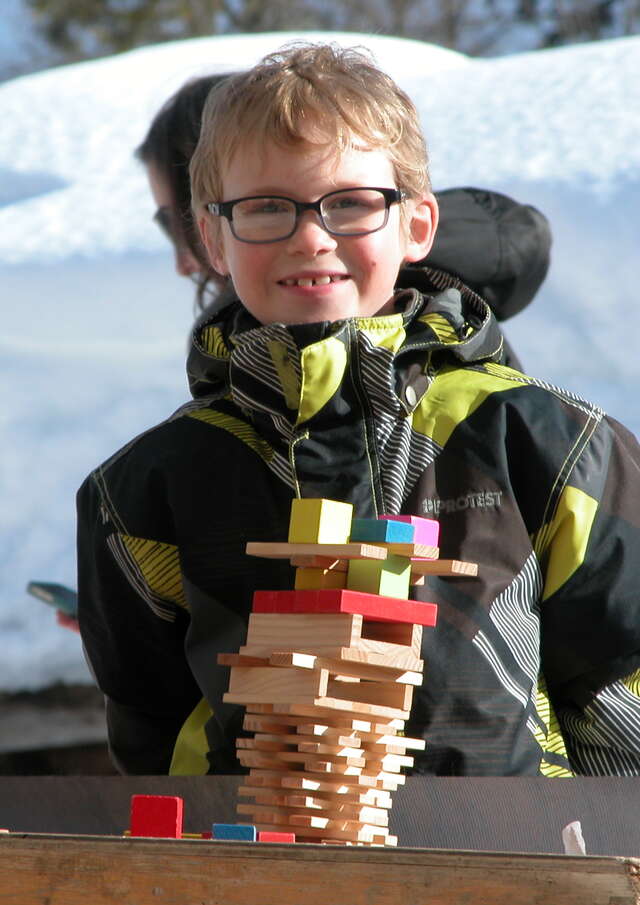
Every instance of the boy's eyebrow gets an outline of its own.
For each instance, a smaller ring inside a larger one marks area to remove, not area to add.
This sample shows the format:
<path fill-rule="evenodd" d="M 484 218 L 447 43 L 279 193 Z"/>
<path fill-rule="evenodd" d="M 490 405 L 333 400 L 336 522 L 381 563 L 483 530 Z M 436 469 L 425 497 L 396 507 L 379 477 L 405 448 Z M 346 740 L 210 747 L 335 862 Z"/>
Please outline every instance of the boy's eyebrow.
<path fill-rule="evenodd" d="M 244 191 L 241 195 L 237 195 L 236 198 L 259 197 L 283 197 L 299 201 L 314 201 L 334 191 L 339 191 L 360 188 L 370 188 L 373 186 L 369 183 L 348 181 L 331 183 L 331 187 L 314 195 L 314 198 L 302 197 L 288 188 L 270 186 L 266 187 L 261 187 Z M 387 188 L 395 188 L 395 185 L 391 185 Z M 225 198 L 224 201 L 235 200 Z M 376 183 L 376 188 L 379 187 Z"/>

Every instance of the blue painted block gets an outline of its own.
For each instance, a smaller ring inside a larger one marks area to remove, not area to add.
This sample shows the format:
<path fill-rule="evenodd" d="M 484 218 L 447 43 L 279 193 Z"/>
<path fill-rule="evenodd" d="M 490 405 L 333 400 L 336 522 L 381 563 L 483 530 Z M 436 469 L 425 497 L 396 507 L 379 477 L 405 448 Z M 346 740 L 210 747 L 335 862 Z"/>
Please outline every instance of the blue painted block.
<path fill-rule="evenodd" d="M 257 837 L 256 829 L 255 825 L 232 824 L 212 823 L 212 838 L 215 839 L 255 842 Z"/>
<path fill-rule="evenodd" d="M 413 542 L 415 529 L 412 524 L 406 522 L 378 519 L 353 518 L 351 527 L 350 540 L 354 542 L 362 542 L 409 543 Z"/>

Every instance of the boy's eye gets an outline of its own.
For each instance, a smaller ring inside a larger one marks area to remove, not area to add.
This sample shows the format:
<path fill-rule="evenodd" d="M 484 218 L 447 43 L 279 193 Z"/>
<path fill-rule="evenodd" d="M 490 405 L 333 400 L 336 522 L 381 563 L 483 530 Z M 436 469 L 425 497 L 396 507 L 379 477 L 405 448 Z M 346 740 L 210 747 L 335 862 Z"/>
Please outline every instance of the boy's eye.
<path fill-rule="evenodd" d="M 237 212 L 243 215 L 255 215 L 264 214 L 271 215 L 281 213 L 289 213 L 291 208 L 290 204 L 280 199 L 270 198 L 260 198 L 243 202 L 237 206 Z"/>
<path fill-rule="evenodd" d="M 338 211 L 339 210 L 347 210 L 357 208 L 362 208 L 367 207 L 366 200 L 365 198 L 359 195 L 356 196 L 352 195 L 344 196 L 340 195 L 330 199 L 328 199 L 328 206 L 330 210 Z"/>

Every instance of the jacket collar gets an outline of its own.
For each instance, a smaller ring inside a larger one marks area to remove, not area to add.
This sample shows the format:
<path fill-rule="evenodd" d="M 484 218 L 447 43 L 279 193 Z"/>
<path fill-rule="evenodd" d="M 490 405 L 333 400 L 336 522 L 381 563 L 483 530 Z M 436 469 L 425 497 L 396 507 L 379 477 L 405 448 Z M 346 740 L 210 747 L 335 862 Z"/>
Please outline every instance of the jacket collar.
<path fill-rule="evenodd" d="M 428 369 L 453 358 L 468 364 L 485 360 L 501 360 L 503 338 L 487 304 L 453 276 L 427 267 L 403 268 L 398 279 L 394 313 L 383 316 L 299 325 L 260 325 L 235 299 L 195 328 L 187 368 L 192 395 L 202 401 L 227 397 L 248 413 L 260 412 L 286 421 L 292 429 L 315 417 L 337 393 L 347 371 L 370 375 L 369 392 L 377 396 L 378 405 L 388 396 L 388 406 L 411 411 L 418 403 L 428 385 Z M 380 392 L 385 385 L 391 393 Z"/>

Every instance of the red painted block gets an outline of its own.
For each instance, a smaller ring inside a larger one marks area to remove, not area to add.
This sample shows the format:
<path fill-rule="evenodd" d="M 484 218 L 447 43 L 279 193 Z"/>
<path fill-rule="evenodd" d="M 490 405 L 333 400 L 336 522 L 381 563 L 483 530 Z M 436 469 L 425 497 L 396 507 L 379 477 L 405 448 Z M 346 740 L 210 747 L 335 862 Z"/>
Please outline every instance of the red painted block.
<path fill-rule="evenodd" d="M 433 519 L 428 519 L 412 515 L 382 515 L 379 519 L 400 521 L 413 525 L 415 529 L 413 543 L 437 547 L 439 546 L 439 535 L 440 527 L 439 522 Z"/>
<path fill-rule="evenodd" d="M 183 827 L 183 799 L 176 796 L 142 795 L 132 795 L 131 800 L 130 823 L 130 835 L 141 837 L 174 838 L 181 838 Z"/>
<path fill-rule="evenodd" d="M 317 590 L 277 591 L 255 591 L 253 598 L 253 612 L 258 613 L 316 614 L 329 613 L 343 613 L 360 614 L 365 618 L 373 621 L 411 623 L 426 626 L 434 626 L 436 622 L 437 604 L 387 597 L 369 593 L 338 589 L 319 589 Z"/>
<path fill-rule="evenodd" d="M 295 843 L 296 840 L 295 833 L 265 831 L 258 831 L 258 842 L 285 843 Z"/>

